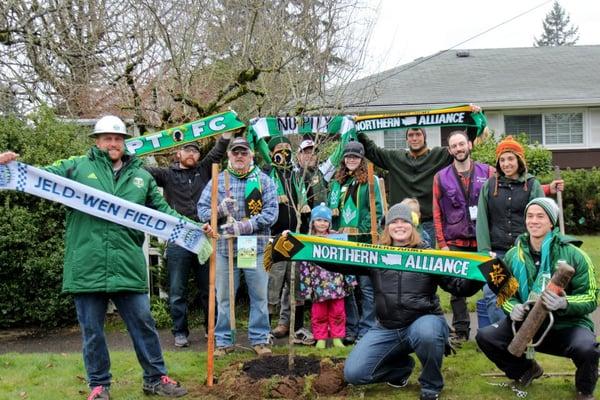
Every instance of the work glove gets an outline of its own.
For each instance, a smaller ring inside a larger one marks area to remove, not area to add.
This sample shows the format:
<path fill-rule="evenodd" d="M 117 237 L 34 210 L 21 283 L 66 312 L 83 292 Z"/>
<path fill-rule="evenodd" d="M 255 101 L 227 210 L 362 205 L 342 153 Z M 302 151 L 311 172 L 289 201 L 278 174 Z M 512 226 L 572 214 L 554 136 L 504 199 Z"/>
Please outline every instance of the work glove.
<path fill-rule="evenodd" d="M 557 294 L 549 290 L 545 290 L 542 294 L 541 298 L 543 306 L 549 311 L 555 311 L 567 308 L 567 301 L 566 296 Z"/>
<path fill-rule="evenodd" d="M 232 197 L 228 196 L 230 197 L 225 197 L 220 203 L 218 206 L 218 216 L 221 217 L 233 216 L 233 215 L 238 209 L 237 201 Z"/>
<path fill-rule="evenodd" d="M 523 321 L 525 318 L 530 309 L 530 306 L 526 304 L 516 304 L 510 313 L 510 318 L 511 320 L 516 322 Z"/>
<path fill-rule="evenodd" d="M 253 231 L 253 227 L 249 219 L 244 221 L 236 221 L 222 225 L 221 226 L 224 235 L 229 236 L 234 236 L 236 237 L 242 235 L 250 235 Z"/>

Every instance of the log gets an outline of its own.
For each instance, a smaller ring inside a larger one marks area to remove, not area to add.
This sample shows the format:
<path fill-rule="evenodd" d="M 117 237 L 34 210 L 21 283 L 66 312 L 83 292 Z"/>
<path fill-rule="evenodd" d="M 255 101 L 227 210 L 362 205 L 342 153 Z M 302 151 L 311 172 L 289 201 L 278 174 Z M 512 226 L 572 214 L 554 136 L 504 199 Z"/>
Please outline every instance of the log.
<path fill-rule="evenodd" d="M 514 356 L 519 357 L 524 353 L 527 347 L 539 330 L 542 324 L 550 312 L 544 306 L 540 296 L 537 300 L 518 331 L 516 333 L 508 347 L 508 351 Z M 575 272 L 575 269 L 564 261 L 559 260 L 557 269 L 545 290 L 549 290 L 559 295 L 568 284 Z"/>

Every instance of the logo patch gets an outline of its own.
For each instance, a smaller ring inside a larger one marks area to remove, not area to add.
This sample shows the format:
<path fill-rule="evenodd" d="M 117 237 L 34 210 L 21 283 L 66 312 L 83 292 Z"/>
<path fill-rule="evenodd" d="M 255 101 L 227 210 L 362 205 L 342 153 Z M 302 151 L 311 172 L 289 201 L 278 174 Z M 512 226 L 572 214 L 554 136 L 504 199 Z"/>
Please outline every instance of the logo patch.
<path fill-rule="evenodd" d="M 92 172 L 86 177 L 89 179 L 98 179 L 94 172 Z"/>
<path fill-rule="evenodd" d="M 144 186 L 144 182 L 142 178 L 138 177 L 135 177 L 133 180 L 133 185 L 139 188 L 142 188 Z"/>

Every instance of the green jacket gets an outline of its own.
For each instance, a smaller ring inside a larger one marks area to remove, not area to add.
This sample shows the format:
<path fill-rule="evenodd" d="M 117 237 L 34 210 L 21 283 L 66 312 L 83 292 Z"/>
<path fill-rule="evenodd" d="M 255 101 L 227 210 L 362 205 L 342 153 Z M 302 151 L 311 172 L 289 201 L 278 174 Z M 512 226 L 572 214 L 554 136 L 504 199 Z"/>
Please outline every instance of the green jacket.
<path fill-rule="evenodd" d="M 148 290 L 146 261 L 142 249 L 144 233 L 69 208 L 66 217 L 65 250 L 63 281 L 63 291 L 67 293 L 111 292 L 127 291 L 144 292 Z M 117 196 L 123 199 L 150 207 L 162 212 L 179 217 L 177 213 L 170 208 L 158 190 L 155 180 L 142 166 L 142 161 L 133 156 L 125 156 L 123 166 L 117 175 L 113 174 L 112 165 L 107 153 L 94 146 L 86 155 L 58 161 L 44 169 L 53 173 Z"/>
<path fill-rule="evenodd" d="M 568 304 L 566 309 L 554 312 L 555 321 L 553 329 L 561 329 L 576 326 L 588 328 L 593 331 L 595 327 L 589 316 L 596 308 L 597 304 L 598 290 L 596 282 L 593 263 L 588 255 L 574 244 L 580 245 L 582 243 L 573 238 L 561 235 L 556 228 L 550 235 L 549 252 L 549 264 L 553 275 L 558 260 L 564 260 L 575 269 L 575 274 L 565 290 Z M 538 271 L 530 252 L 529 233 L 518 236 L 517 245 L 509 250 L 504 259 L 508 267 L 519 283 L 519 289 L 516 294 L 503 304 L 503 308 L 506 313 L 510 313 L 514 305 L 525 302 L 527 294 L 534 284 Z M 544 256 L 544 249 L 541 254 Z"/>
<path fill-rule="evenodd" d="M 446 147 L 434 147 L 415 159 L 408 150 L 392 150 L 380 148 L 363 133 L 358 134 L 359 141 L 365 146 L 365 157 L 379 167 L 389 171 L 389 203 L 390 207 L 408 197 L 415 197 L 420 202 L 421 222 L 430 221 L 433 217 L 433 178 L 438 171 L 452 163 L 453 159 Z"/>

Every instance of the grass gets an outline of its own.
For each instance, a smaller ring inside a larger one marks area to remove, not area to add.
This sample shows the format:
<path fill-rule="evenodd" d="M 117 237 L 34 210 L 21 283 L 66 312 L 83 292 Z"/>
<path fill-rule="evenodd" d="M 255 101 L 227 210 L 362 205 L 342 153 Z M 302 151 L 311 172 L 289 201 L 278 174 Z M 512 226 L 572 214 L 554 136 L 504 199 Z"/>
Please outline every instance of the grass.
<path fill-rule="evenodd" d="M 88 393 L 81 353 L 41 353 L 27 354 L 9 353 L 0 355 L 0 400 L 17 399 L 62 399 L 85 398 Z M 446 383 L 442 396 L 444 400 L 515 399 L 515 394 L 509 389 L 488 384 L 506 382 L 505 378 L 482 377 L 480 373 L 499 372 L 489 360 L 477 351 L 474 342 L 468 342 L 453 356 L 445 358 L 443 368 Z M 126 400 L 146 399 L 141 390 L 141 371 L 133 351 L 111 351 L 113 381 L 110 398 Z M 204 384 L 206 377 L 206 353 L 185 352 L 165 352 L 165 359 L 171 375 L 182 382 L 191 391 L 199 390 Z M 351 387 L 346 398 L 413 399 L 418 397 L 419 389 L 417 380 L 419 372 L 418 366 L 410 379 L 409 387 L 399 390 L 380 384 Z M 528 399 L 544 398 L 566 399 L 574 398 L 574 385 L 572 376 L 541 378 L 530 387 Z M 547 372 L 574 373 L 574 367 L 568 359 L 539 354 L 535 357 Z M 582 236 L 583 248 L 590 256 L 597 267 L 596 276 L 598 281 L 600 270 L 600 236 Z M 297 347 L 297 355 L 317 354 L 332 357 L 345 357 L 351 349 L 328 349 L 318 352 L 313 348 Z M 215 370 L 217 375 L 231 362 L 253 358 L 252 353 L 235 353 L 222 360 L 215 360 Z M 449 308 L 449 296 L 442 295 L 442 303 L 447 311 Z M 286 354 L 286 347 L 275 348 L 275 353 Z M 473 296 L 468 303 L 474 304 L 477 297 Z"/>
<path fill-rule="evenodd" d="M 85 382 L 82 362 L 80 353 L 46 354 L 22 354 L 11 353 L 0 356 L 0 399 L 62 399 L 85 398 L 88 392 Z M 479 374 L 499 371 L 481 353 L 477 352 L 474 342 L 468 342 L 455 355 L 445 358 L 443 368 L 446 385 L 442 393 L 445 400 L 496 399 L 516 399 L 510 389 L 493 386 L 488 383 L 507 382 L 505 378 L 484 377 Z M 141 370 L 133 352 L 111 352 L 113 380 L 111 399 L 146 399 L 141 390 Z M 206 353 L 182 352 L 165 352 L 165 359 L 173 377 L 182 381 L 191 392 L 200 390 L 206 378 Z M 413 399 L 418 397 L 419 389 L 418 380 L 419 366 L 410 378 L 408 387 L 400 390 L 381 384 L 351 387 L 345 398 Z M 529 393 L 529 399 L 546 398 L 566 399 L 574 397 L 573 376 L 542 378 L 531 386 Z M 575 372 L 570 360 L 540 354 L 536 357 L 547 372 Z M 332 357 L 346 356 L 351 349 L 327 349 L 318 353 L 314 348 L 298 348 L 298 354 L 304 355 L 317 354 Z M 216 360 L 215 367 L 217 375 L 231 362 L 250 359 L 254 356 L 249 353 L 235 353 L 222 360 Z M 277 353 L 286 353 L 286 348 L 275 348 Z M 330 397 L 334 399 L 343 397 Z"/>

